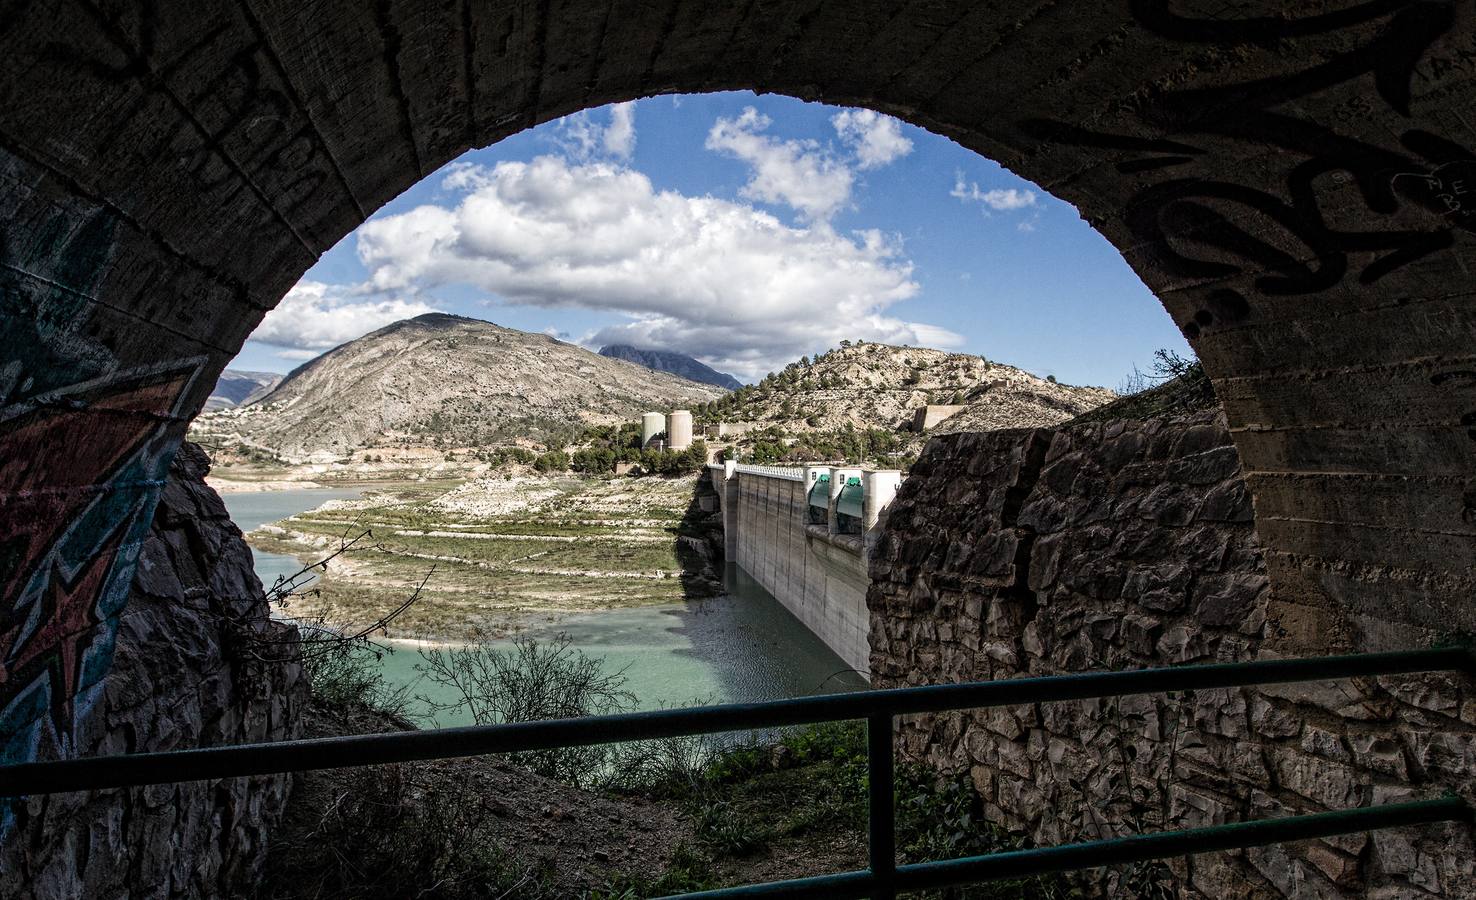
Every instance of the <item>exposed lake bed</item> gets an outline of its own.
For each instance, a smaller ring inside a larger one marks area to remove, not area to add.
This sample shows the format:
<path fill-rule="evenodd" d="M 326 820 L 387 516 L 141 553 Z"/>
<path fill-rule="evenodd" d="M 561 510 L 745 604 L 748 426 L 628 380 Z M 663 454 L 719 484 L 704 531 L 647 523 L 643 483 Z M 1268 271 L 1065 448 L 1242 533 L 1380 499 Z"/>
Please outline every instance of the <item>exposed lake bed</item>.
<path fill-rule="evenodd" d="M 469 715 L 432 711 L 452 699 L 445 690 L 421 677 L 422 647 L 475 644 L 507 650 L 515 634 L 544 642 L 566 637 L 573 649 L 602 660 L 606 671 L 621 673 L 640 710 L 700 703 L 743 702 L 860 689 L 867 683 L 760 587 L 736 568 L 716 573 L 721 582 L 693 587 L 700 564 L 681 525 L 692 487 L 692 479 L 556 479 L 529 478 L 524 487 L 500 479 L 491 491 L 478 491 L 474 482 L 459 486 L 385 485 L 223 493 L 222 498 L 252 546 L 257 573 L 266 587 L 333 552 L 344 540 L 369 532 L 357 548 L 330 561 L 327 573 L 308 596 L 293 599 L 286 614 L 350 625 L 370 623 L 405 598 L 428 573 L 424 597 L 389 628 L 379 666 L 387 683 L 408 693 L 410 714 L 438 727 L 469 724 Z M 507 502 L 522 487 L 528 503 Z"/>

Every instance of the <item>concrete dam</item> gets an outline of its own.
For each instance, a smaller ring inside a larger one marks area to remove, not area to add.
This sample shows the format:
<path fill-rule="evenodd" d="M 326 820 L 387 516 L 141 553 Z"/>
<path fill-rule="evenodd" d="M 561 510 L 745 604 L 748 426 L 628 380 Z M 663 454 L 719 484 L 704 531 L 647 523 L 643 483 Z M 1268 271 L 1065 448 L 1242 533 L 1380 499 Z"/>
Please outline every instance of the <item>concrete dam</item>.
<path fill-rule="evenodd" d="M 901 471 L 819 466 L 788 468 L 727 463 L 708 467 L 722 512 L 725 557 L 753 578 L 856 671 L 869 674 L 868 562 L 887 508 L 902 482 Z"/>

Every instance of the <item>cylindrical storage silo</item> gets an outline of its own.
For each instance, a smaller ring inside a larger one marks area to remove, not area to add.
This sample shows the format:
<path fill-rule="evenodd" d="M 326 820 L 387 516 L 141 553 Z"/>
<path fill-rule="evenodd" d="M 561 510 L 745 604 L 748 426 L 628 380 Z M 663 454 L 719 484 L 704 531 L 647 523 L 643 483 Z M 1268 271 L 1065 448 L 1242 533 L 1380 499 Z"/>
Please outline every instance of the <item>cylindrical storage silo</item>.
<path fill-rule="evenodd" d="M 692 414 L 687 410 L 675 410 L 667 417 L 667 445 L 671 450 L 678 451 L 685 450 L 691 446 L 693 437 L 693 423 Z"/>
<path fill-rule="evenodd" d="M 654 437 L 666 430 L 666 417 L 660 412 L 649 412 L 642 415 L 642 437 L 641 441 L 642 447 L 647 446 Z"/>

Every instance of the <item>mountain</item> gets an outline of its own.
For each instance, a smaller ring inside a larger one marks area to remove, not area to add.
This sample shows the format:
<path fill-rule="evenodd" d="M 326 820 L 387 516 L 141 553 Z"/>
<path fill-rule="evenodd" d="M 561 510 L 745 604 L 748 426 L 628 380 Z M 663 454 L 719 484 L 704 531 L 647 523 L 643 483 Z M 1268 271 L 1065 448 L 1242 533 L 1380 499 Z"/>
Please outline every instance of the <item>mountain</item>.
<path fill-rule="evenodd" d="M 789 433 L 850 428 L 910 429 L 915 411 L 926 405 L 957 405 L 967 407 L 930 430 L 938 432 L 1045 426 L 1060 423 L 1114 399 L 1116 395 L 1105 388 L 1068 386 L 1036 377 L 1020 369 L 976 356 L 930 349 L 861 342 L 793 363 L 755 384 L 720 398 L 694 411 L 710 420 L 778 426 Z"/>
<path fill-rule="evenodd" d="M 602 356 L 625 360 L 657 371 L 666 372 L 694 381 L 717 386 L 729 390 L 737 390 L 744 385 L 729 374 L 719 372 L 691 357 L 671 351 L 641 349 L 628 345 L 618 344 L 602 347 L 599 352 Z"/>
<path fill-rule="evenodd" d="M 283 377 L 277 373 L 226 369 L 222 373 L 204 407 L 207 411 L 234 407 L 251 403 L 269 393 L 282 381 Z"/>
<path fill-rule="evenodd" d="M 719 389 L 594 353 L 544 335 L 523 332 L 476 319 L 433 313 L 398 322 L 339 347 L 294 370 L 270 394 L 250 406 L 207 414 L 197 419 L 192 432 L 211 445 L 239 443 L 271 451 L 289 461 L 344 455 L 357 448 L 401 446 L 480 446 L 523 438 L 569 437 L 587 425 L 635 421 L 641 412 L 700 404 L 723 395 Z"/>

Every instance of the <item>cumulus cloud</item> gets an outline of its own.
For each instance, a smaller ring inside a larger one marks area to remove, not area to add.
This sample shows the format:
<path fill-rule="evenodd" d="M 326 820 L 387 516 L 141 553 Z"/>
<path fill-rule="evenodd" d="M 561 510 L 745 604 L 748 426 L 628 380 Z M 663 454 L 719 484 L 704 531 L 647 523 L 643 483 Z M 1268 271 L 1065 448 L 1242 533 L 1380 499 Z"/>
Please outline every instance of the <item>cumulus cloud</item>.
<path fill-rule="evenodd" d="M 900 123 L 897 119 L 864 109 L 848 109 L 840 112 L 831 118 L 831 122 L 841 140 L 852 148 L 856 156 L 858 168 L 863 170 L 881 167 L 911 152 L 913 143 L 901 133 Z"/>
<path fill-rule="evenodd" d="M 849 202 L 854 176 L 851 168 L 843 161 L 832 156 L 813 140 L 783 140 L 764 133 L 772 121 L 753 107 L 746 107 L 738 117 L 719 118 L 709 132 L 705 145 L 707 149 L 728 154 L 749 164 L 753 170 L 750 179 L 741 190 L 741 195 L 754 200 L 791 206 L 812 222 L 826 220 Z"/>
<path fill-rule="evenodd" d="M 634 121 L 635 109 L 634 101 L 610 105 L 608 123 L 603 125 L 597 123 L 589 110 L 568 115 L 555 123 L 552 139 L 567 157 L 581 161 L 604 159 L 624 161 L 629 159 L 634 152 L 636 137 Z"/>
<path fill-rule="evenodd" d="M 316 358 L 322 353 L 318 350 L 296 349 L 287 349 L 276 352 L 275 355 L 279 358 L 290 361 L 304 361 Z"/>
<path fill-rule="evenodd" d="M 434 311 L 434 307 L 418 300 L 376 299 L 357 296 L 342 286 L 305 280 L 292 287 L 273 311 L 268 312 L 250 339 L 289 349 L 280 354 L 288 359 L 309 358 L 318 352 L 350 341 L 393 322 Z"/>
<path fill-rule="evenodd" d="M 634 112 L 635 108 L 634 102 L 614 104 L 611 108 L 611 123 L 604 131 L 602 141 L 606 153 L 618 159 L 628 159 L 633 153 L 635 146 Z"/>
<path fill-rule="evenodd" d="M 965 202 L 978 202 L 997 212 L 1009 212 L 1036 206 L 1036 194 L 1032 191 L 1014 188 L 981 190 L 978 184 L 973 182 L 966 183 L 962 173 L 958 173 L 949 195 Z"/>
<path fill-rule="evenodd" d="M 719 117 L 710 130 L 705 147 L 743 161 L 752 168 L 752 175 L 739 193 L 745 198 L 793 207 L 808 222 L 826 222 L 850 202 L 857 171 L 879 168 L 911 152 L 912 142 L 902 134 L 899 120 L 868 110 L 855 109 L 839 111 L 830 121 L 845 152 L 839 152 L 814 140 L 791 140 L 778 138 L 766 133 L 772 121 L 750 105 L 734 118 Z"/>
<path fill-rule="evenodd" d="M 657 190 L 643 173 L 606 162 L 580 162 L 546 156 L 529 161 L 455 170 L 446 186 L 466 192 L 454 208 L 424 206 L 369 222 L 360 228 L 357 249 L 373 289 L 383 293 L 418 291 L 452 283 L 472 285 L 510 302 L 545 307 L 575 307 L 626 314 L 633 320 L 590 336 L 590 345 L 619 342 L 678 350 L 749 378 L 847 338 L 949 346 L 960 342 L 952 332 L 890 316 L 887 310 L 920 290 L 896 239 L 873 229 L 844 235 L 823 223 L 794 226 L 743 203 Z M 751 148 L 773 143 L 758 133 L 760 117 L 744 113 L 723 136 Z"/>
<path fill-rule="evenodd" d="M 993 189 L 984 193 L 982 201 L 996 211 L 1006 211 L 1022 209 L 1035 204 L 1036 195 L 1030 191 L 1025 191 L 1013 189 Z"/>

